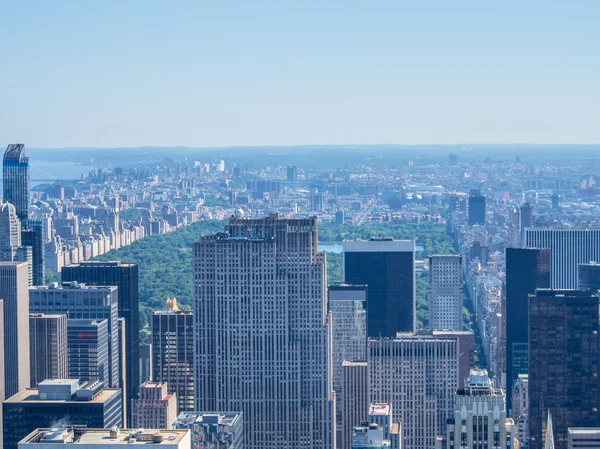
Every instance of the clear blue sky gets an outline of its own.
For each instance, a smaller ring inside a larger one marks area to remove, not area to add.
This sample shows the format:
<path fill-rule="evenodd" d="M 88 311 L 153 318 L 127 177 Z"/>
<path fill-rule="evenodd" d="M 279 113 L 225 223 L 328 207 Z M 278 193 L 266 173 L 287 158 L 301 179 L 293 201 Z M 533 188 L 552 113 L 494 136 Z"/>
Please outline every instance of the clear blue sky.
<path fill-rule="evenodd" d="M 41 0 L 0 2 L 0 143 L 21 142 L 33 147 L 180 145 L 202 146 L 376 143 L 600 143 L 600 0 L 412 1 L 261 1 Z"/>

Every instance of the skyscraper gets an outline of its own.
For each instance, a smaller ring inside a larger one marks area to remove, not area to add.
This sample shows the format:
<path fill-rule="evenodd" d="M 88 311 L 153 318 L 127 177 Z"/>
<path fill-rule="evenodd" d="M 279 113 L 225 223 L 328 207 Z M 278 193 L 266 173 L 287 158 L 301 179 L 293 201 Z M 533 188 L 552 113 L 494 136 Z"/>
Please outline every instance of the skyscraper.
<path fill-rule="evenodd" d="M 108 362 L 105 368 L 105 385 L 116 388 L 120 386 L 119 350 L 117 333 L 118 327 L 118 289 L 113 286 L 90 286 L 75 282 L 64 282 L 60 287 L 56 284 L 31 288 L 29 292 L 30 298 L 30 304 L 29 308 L 31 313 L 66 314 L 69 320 L 78 319 L 98 321 L 107 320 L 106 324 L 108 335 Z"/>
<path fill-rule="evenodd" d="M 84 381 L 95 381 L 106 382 L 109 376 L 109 370 L 108 343 L 109 339 L 108 326 L 108 320 L 70 319 L 67 322 L 68 360 L 69 378 Z"/>
<path fill-rule="evenodd" d="M 152 316 L 152 377 L 154 381 L 166 383 L 169 392 L 176 394 L 177 404 L 177 413 L 195 410 L 194 401 L 194 318 L 192 311 L 175 310 L 155 311 Z"/>
<path fill-rule="evenodd" d="M 600 229 L 565 229 L 534 228 L 525 230 L 525 246 L 532 248 L 550 248 L 550 287 L 556 289 L 578 289 L 578 273 L 580 264 L 585 264 L 595 261 L 600 261 Z"/>
<path fill-rule="evenodd" d="M 28 162 L 29 158 L 24 156 L 24 144 L 10 144 L 5 151 L 3 161 L 3 201 L 10 203 L 15 207 L 17 215 L 22 222 L 28 218 L 29 196 L 29 188 L 30 182 Z"/>
<path fill-rule="evenodd" d="M 5 397 L 10 397 L 25 388 L 29 387 L 30 381 L 29 334 L 29 305 L 28 282 L 28 264 L 24 262 L 0 262 L 0 299 L 3 299 L 4 307 L 4 357 L 5 389 Z"/>
<path fill-rule="evenodd" d="M 446 419 L 450 416 L 455 392 L 458 388 L 459 366 L 459 339 L 440 339 L 428 333 L 399 333 L 395 339 L 369 339 L 369 375 L 371 402 L 391 403 L 394 422 L 400 421 L 403 429 L 403 449 L 429 449 L 434 447 L 436 435 L 445 435 Z"/>
<path fill-rule="evenodd" d="M 597 293 L 600 288 L 600 264 L 596 262 L 581 264 L 579 266 L 578 278 L 579 276 L 579 284 L 578 288 L 582 290 L 588 290 L 592 293 Z"/>
<path fill-rule="evenodd" d="M 137 391 L 140 384 L 139 373 L 139 305 L 138 266 L 134 264 L 117 262 L 85 262 L 77 264 L 72 264 L 62 269 L 62 281 L 78 281 L 89 285 L 118 286 L 118 317 L 125 318 L 126 330 L 126 346 L 127 352 L 125 377 L 127 383 L 125 395 L 127 406 L 127 423 L 131 424 L 131 400 L 137 397 Z"/>
<path fill-rule="evenodd" d="M 329 336 L 325 295 L 326 255 L 318 252 L 317 218 L 299 219 L 279 219 L 276 213 L 264 219 L 243 219 L 231 218 L 223 233 L 200 237 L 193 250 L 194 292 L 196 375 L 196 408 L 200 410 L 243 411 L 247 448 L 332 448 L 334 436 L 333 394 L 330 373 Z"/>
<path fill-rule="evenodd" d="M 173 423 L 177 417 L 177 407 L 175 395 L 167 392 L 167 384 L 158 382 L 144 382 L 139 389 L 139 398 L 134 400 L 132 412 L 134 428 L 165 429 L 171 429 Z"/>
<path fill-rule="evenodd" d="M 429 329 L 454 330 L 462 330 L 463 324 L 463 299 L 462 270 L 462 257 L 459 255 L 434 255 L 429 258 L 430 276 L 429 311 Z"/>
<path fill-rule="evenodd" d="M 354 285 L 341 284 L 328 286 L 328 306 L 331 314 L 332 352 L 332 360 L 333 386 L 337 398 L 341 397 L 343 381 L 342 366 L 343 361 L 367 361 L 367 343 L 366 326 L 367 316 L 366 312 L 367 294 L 367 287 L 363 285 Z M 336 422 L 341 427 L 341 403 L 338 399 L 335 406 L 338 411 Z"/>
<path fill-rule="evenodd" d="M 21 227 L 21 223 L 16 213 L 15 207 L 11 203 L 6 203 L 0 206 L 0 261 L 13 262 L 28 262 L 28 277 L 30 286 L 32 283 L 32 253 L 31 248 L 22 244 Z"/>
<path fill-rule="evenodd" d="M 486 221 L 486 197 L 482 195 L 480 189 L 473 189 L 469 192 L 468 205 L 468 219 L 469 225 L 484 225 Z"/>
<path fill-rule="evenodd" d="M 411 240 L 401 240 L 397 241 L 390 238 L 385 238 L 366 241 L 347 241 L 343 242 L 344 274 L 345 283 L 354 284 L 364 284 L 368 286 L 367 317 L 367 334 L 371 337 L 395 337 L 397 332 L 410 332 L 414 330 L 416 325 L 415 302 L 415 242 Z"/>
<path fill-rule="evenodd" d="M 30 387 L 35 388 L 39 382 L 49 379 L 61 379 L 68 378 L 67 316 L 63 314 L 29 314 L 30 338 Z"/>
<path fill-rule="evenodd" d="M 115 426 L 122 427 L 121 396 L 121 389 L 104 389 L 102 382 L 93 382 L 81 383 L 75 379 L 51 379 L 40 383 L 37 388 L 26 388 L 5 401 L 2 405 L 4 433 L 3 437 L 4 449 L 17 449 L 19 441 L 38 427 L 56 427 L 62 423 L 72 425 L 86 426 L 93 429 L 109 429 Z"/>
<path fill-rule="evenodd" d="M 507 417 L 504 390 L 494 388 L 492 380 L 488 376 L 486 371 L 479 371 L 473 370 L 470 375 L 465 386 L 457 391 L 454 400 L 454 407 L 453 412 L 448 420 L 446 434 L 447 448 L 468 449 L 475 447 L 483 449 L 505 448 L 512 449 L 518 446 L 511 419 Z"/>
<path fill-rule="evenodd" d="M 518 374 L 528 374 L 528 340 L 529 322 L 528 295 L 534 293 L 537 288 L 548 288 L 550 284 L 550 250 L 546 249 L 518 248 L 506 248 L 506 289 L 505 293 L 506 315 L 506 390 L 507 409 L 512 409 L 512 395 L 513 385 L 518 378 Z"/>
<path fill-rule="evenodd" d="M 370 402 L 369 397 L 369 370 L 367 361 L 343 361 L 342 366 L 342 371 L 343 381 L 340 395 L 336 395 L 336 401 L 341 402 L 341 443 L 337 446 L 343 449 L 351 449 L 352 429 L 366 421 Z"/>
<path fill-rule="evenodd" d="M 546 415 L 551 411 L 554 423 L 554 444 L 556 449 L 567 449 L 568 427 L 598 427 L 600 423 L 598 408 L 600 397 L 598 381 L 599 355 L 598 325 L 599 319 L 599 303 L 598 296 L 587 291 L 538 289 L 535 293 L 529 296 L 529 397 L 530 449 L 542 449 L 544 442 Z"/>
<path fill-rule="evenodd" d="M 45 285 L 45 243 L 44 216 L 40 214 L 34 214 L 27 219 L 23 221 L 23 225 L 21 233 L 23 246 L 31 247 L 32 285 Z"/>
<path fill-rule="evenodd" d="M 533 206 L 528 202 L 524 204 L 519 208 L 519 223 L 521 243 L 524 241 L 525 235 L 525 228 L 533 228 Z"/>

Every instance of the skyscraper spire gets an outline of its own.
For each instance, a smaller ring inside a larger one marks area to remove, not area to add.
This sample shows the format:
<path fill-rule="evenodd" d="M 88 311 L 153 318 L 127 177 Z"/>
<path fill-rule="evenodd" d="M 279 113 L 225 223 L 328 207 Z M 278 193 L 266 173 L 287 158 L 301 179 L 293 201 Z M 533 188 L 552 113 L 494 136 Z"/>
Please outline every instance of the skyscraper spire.
<path fill-rule="evenodd" d="M 550 409 L 548 409 L 548 414 L 547 418 L 546 427 L 545 440 L 544 449 L 554 449 L 554 439 L 553 432 L 552 419 L 550 411 Z"/>

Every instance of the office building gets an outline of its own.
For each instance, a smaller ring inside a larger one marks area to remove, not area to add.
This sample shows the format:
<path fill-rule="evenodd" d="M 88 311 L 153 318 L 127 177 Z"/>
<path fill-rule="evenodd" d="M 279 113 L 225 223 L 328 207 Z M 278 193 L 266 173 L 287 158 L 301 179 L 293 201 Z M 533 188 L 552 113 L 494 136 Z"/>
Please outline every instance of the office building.
<path fill-rule="evenodd" d="M 391 447 L 390 440 L 384 439 L 383 429 L 381 429 L 377 424 L 373 423 L 366 426 L 353 427 L 352 432 L 352 440 L 351 449 L 387 449 Z"/>
<path fill-rule="evenodd" d="M 137 446 L 148 445 L 162 449 L 191 449 L 190 432 L 165 429 L 129 429 L 107 428 L 80 428 L 74 426 L 70 427 L 46 428 L 37 428 L 20 441 L 18 447 L 20 449 L 64 449 L 74 446 L 83 447 L 87 449 L 130 449 Z"/>
<path fill-rule="evenodd" d="M 373 423 L 377 424 L 383 431 L 384 439 L 389 439 L 389 435 L 393 425 L 392 418 L 392 407 L 391 403 L 370 403 L 369 405 L 367 422 L 370 424 Z"/>
<path fill-rule="evenodd" d="M 23 226 L 21 232 L 23 246 L 30 247 L 31 251 L 32 285 L 45 285 L 45 246 L 46 240 L 44 224 L 45 216 L 38 214 L 30 214 L 30 217 L 22 222 Z"/>
<path fill-rule="evenodd" d="M 367 357 L 367 337 L 366 333 L 367 317 L 366 311 L 367 295 L 367 287 L 363 285 L 353 285 L 342 284 L 328 286 L 328 304 L 330 315 L 330 322 L 332 337 L 332 362 L 333 386 L 337 398 L 341 398 L 343 382 L 342 363 L 346 361 L 365 361 Z M 341 410 L 341 401 L 337 400 L 336 404 L 337 414 L 336 423 L 338 427 L 342 425 Z"/>
<path fill-rule="evenodd" d="M 429 329 L 454 330 L 459 331 L 463 329 L 463 306 L 462 257 L 459 255 L 432 255 L 429 260 L 429 274 L 430 282 L 429 305 Z"/>
<path fill-rule="evenodd" d="M 29 314 L 30 345 L 30 387 L 35 388 L 37 384 L 47 379 L 60 379 L 69 378 L 68 367 L 67 322 L 67 317 L 63 314 Z"/>
<path fill-rule="evenodd" d="M 598 406 L 600 399 L 598 382 L 599 348 L 598 330 L 599 314 L 599 303 L 598 296 L 587 291 L 538 289 L 534 294 L 529 296 L 529 413 L 530 449 L 541 449 L 544 445 L 543 436 L 545 432 L 544 419 L 550 410 L 552 414 L 554 425 L 554 444 L 557 449 L 567 449 L 568 427 L 596 427 L 600 425 Z"/>
<path fill-rule="evenodd" d="M 28 160 L 29 162 L 29 158 L 25 156 L 24 144 L 10 144 L 5 151 L 3 161 L 3 201 L 11 204 L 15 207 L 18 218 L 22 222 L 28 218 L 30 181 Z"/>
<path fill-rule="evenodd" d="M 29 284 L 32 285 L 32 248 L 22 245 L 21 227 L 21 223 L 16 213 L 15 207 L 11 203 L 6 203 L 0 206 L 0 261 L 11 262 L 28 262 L 29 266 Z"/>
<path fill-rule="evenodd" d="M 0 262 L 0 297 L 3 301 L 4 309 L 4 356 L 2 360 L 4 364 L 5 386 L 5 396 L 9 397 L 30 386 L 29 326 L 28 262 Z"/>
<path fill-rule="evenodd" d="M 464 381 L 469 377 L 470 372 L 475 366 L 475 339 L 473 331 L 452 331 L 432 330 L 434 331 L 419 330 L 418 333 L 422 335 L 431 335 L 436 338 L 441 339 L 445 339 L 458 340 L 459 348 L 459 388 L 463 385 Z"/>
<path fill-rule="evenodd" d="M 574 428 L 568 428 L 568 449 L 600 449 L 600 427 L 590 428 L 572 427 Z"/>
<path fill-rule="evenodd" d="M 529 413 L 528 374 L 519 374 L 518 378 L 514 384 L 512 394 L 512 415 L 517 431 L 517 437 L 520 449 L 525 449 L 529 447 L 530 434 L 529 433 Z"/>
<path fill-rule="evenodd" d="M 294 165 L 292 166 L 288 166 L 287 169 L 287 181 L 297 181 L 298 179 L 298 171 L 296 166 Z"/>
<path fill-rule="evenodd" d="M 172 424 L 177 417 L 177 402 L 174 394 L 167 392 L 167 384 L 158 382 L 144 382 L 139 389 L 139 398 L 133 401 L 133 408 L 132 412 L 134 428 L 145 428 L 168 429 L 172 428 Z"/>
<path fill-rule="evenodd" d="M 507 433 L 507 424 L 511 424 L 513 420 L 507 421 L 507 415 L 505 405 L 505 396 L 503 390 L 494 388 L 492 381 L 488 376 L 486 371 L 472 370 L 467 382 L 463 388 L 457 390 L 454 400 L 454 407 L 453 412 L 447 422 L 446 436 L 447 448 L 462 449 L 470 449 L 474 447 L 484 449 L 504 448 L 509 449 L 517 448 L 518 444 L 510 425 Z"/>
<path fill-rule="evenodd" d="M 341 393 L 336 395 L 336 405 L 339 401 L 341 408 L 341 415 L 340 419 L 341 429 L 336 438 L 339 442 L 338 447 L 345 449 L 350 449 L 352 441 L 352 429 L 366 421 L 369 407 L 369 371 L 367 361 L 346 361 L 342 362 L 342 382 Z"/>
<path fill-rule="evenodd" d="M 578 273 L 579 277 L 579 284 L 578 288 L 581 290 L 588 290 L 592 293 L 597 293 L 600 288 L 600 264 L 596 262 L 592 262 L 590 263 L 580 264 Z"/>
<path fill-rule="evenodd" d="M 469 194 L 468 203 L 468 219 L 469 225 L 485 225 L 486 221 L 486 197 L 482 195 L 480 190 L 476 189 L 472 189 Z"/>
<path fill-rule="evenodd" d="M 578 279 L 579 265 L 596 261 L 600 261 L 600 229 L 565 229 L 534 228 L 525 230 L 525 238 L 526 246 L 530 248 L 550 248 L 550 288 L 559 289 L 578 289 Z"/>
<path fill-rule="evenodd" d="M 323 210 L 324 202 L 324 196 L 323 192 L 314 191 L 309 194 L 309 210 L 312 211 L 321 211 Z"/>
<path fill-rule="evenodd" d="M 391 404 L 393 421 L 402 423 L 403 449 L 428 449 L 434 446 L 436 436 L 445 434 L 446 419 L 453 412 L 452 403 L 459 384 L 459 338 L 438 338 L 426 333 L 399 333 L 395 339 L 369 339 L 369 376 L 371 401 Z"/>
<path fill-rule="evenodd" d="M 142 383 L 152 380 L 152 344 L 141 344 L 140 347 L 140 376 Z"/>
<path fill-rule="evenodd" d="M 318 252 L 317 218 L 297 219 L 280 219 L 272 213 L 267 219 L 231 219 L 221 234 L 202 236 L 193 248 L 195 334 L 196 408 L 202 410 L 231 410 L 244 412 L 246 446 L 253 449 L 299 447 L 332 449 L 334 441 L 334 394 L 331 386 L 329 331 L 327 320 L 325 274 L 325 253 Z"/>
<path fill-rule="evenodd" d="M 175 393 L 177 400 L 177 414 L 186 411 L 194 411 L 194 332 L 193 323 L 194 317 L 191 311 L 179 310 L 175 308 L 175 310 L 155 311 L 152 316 L 152 360 L 153 364 L 152 371 L 152 379 L 157 382 L 167 383 L 169 393 Z"/>
<path fill-rule="evenodd" d="M 68 360 L 69 378 L 84 381 L 96 381 L 107 382 L 109 377 L 109 367 L 108 344 L 109 338 L 107 320 L 103 320 L 99 321 L 82 319 L 68 319 L 67 324 Z"/>
<path fill-rule="evenodd" d="M 63 282 L 60 286 L 56 283 L 46 286 L 32 287 L 29 292 L 30 296 L 30 313 L 57 314 L 66 314 L 69 320 L 75 319 L 79 320 L 98 321 L 107 320 L 106 326 L 108 334 L 108 365 L 104 367 L 106 377 L 105 382 L 108 387 L 120 387 L 119 351 L 117 331 L 118 327 L 118 289 L 113 286 L 92 286 L 72 281 L 74 282 Z"/>
<path fill-rule="evenodd" d="M 89 428 L 109 429 L 115 426 L 122 427 L 121 410 L 121 393 L 119 389 L 104 389 L 102 383 L 96 382 L 81 383 L 75 379 L 50 379 L 39 384 L 37 388 L 28 388 L 23 390 L 6 400 L 3 404 L 4 449 L 17 449 L 18 442 L 34 430 L 41 427 L 58 427 L 62 424 L 85 426 Z"/>
<path fill-rule="evenodd" d="M 368 286 L 367 317 L 367 332 L 369 337 L 377 338 L 382 337 L 395 337 L 397 332 L 412 332 L 416 327 L 415 276 L 415 242 L 411 240 L 396 240 L 383 238 L 366 241 L 347 241 L 343 242 L 344 276 L 345 282 L 349 284 L 362 284 Z"/>
<path fill-rule="evenodd" d="M 529 324 L 528 295 L 534 293 L 537 288 L 550 288 L 550 250 L 546 249 L 526 248 L 506 248 L 506 284 L 505 288 L 506 328 L 506 385 L 507 409 L 512 410 L 512 394 L 513 386 L 519 374 L 528 374 L 528 340 Z"/>
<path fill-rule="evenodd" d="M 120 375 L 119 382 L 119 386 L 122 392 L 127 392 L 128 381 L 126 375 L 126 367 L 128 355 L 127 353 L 126 338 L 126 333 L 127 327 L 124 318 L 118 318 L 117 322 L 118 332 L 119 371 Z M 122 407 L 123 415 L 123 422 L 126 422 L 131 404 L 127 400 L 124 394 L 122 395 L 123 403 Z"/>
<path fill-rule="evenodd" d="M 136 264 L 116 262 L 85 262 L 77 264 L 72 264 L 63 268 L 61 273 L 63 281 L 75 281 L 96 286 L 118 286 L 118 316 L 125 319 L 126 329 L 126 371 L 122 377 L 127 383 L 125 391 L 125 403 L 130 404 L 132 399 L 136 398 L 140 384 L 139 369 L 139 303 L 138 268 Z M 131 423 L 130 407 L 127 407 L 127 423 Z"/>
<path fill-rule="evenodd" d="M 198 412 L 182 412 L 173 423 L 173 429 L 188 429 L 191 433 L 192 448 L 199 448 L 203 447 L 207 448 L 232 449 L 244 449 L 248 447 L 245 444 L 243 414 L 239 412 Z"/>
<path fill-rule="evenodd" d="M 521 243 L 523 243 L 525 236 L 525 228 L 533 228 L 533 206 L 528 202 L 524 204 L 519 208 L 519 224 Z"/>

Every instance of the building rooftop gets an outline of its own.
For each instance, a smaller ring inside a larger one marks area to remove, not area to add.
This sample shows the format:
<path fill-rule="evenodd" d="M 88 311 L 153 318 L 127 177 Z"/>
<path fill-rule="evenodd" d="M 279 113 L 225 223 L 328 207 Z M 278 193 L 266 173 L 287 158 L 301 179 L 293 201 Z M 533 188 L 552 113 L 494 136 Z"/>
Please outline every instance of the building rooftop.
<path fill-rule="evenodd" d="M 29 388 L 22 390 L 6 400 L 5 403 L 26 403 L 30 404 L 37 403 L 43 404 L 52 403 L 75 403 L 84 402 L 103 403 L 120 393 L 120 389 L 106 388 L 102 388 L 102 382 L 87 382 L 80 384 L 77 379 L 60 379 L 56 380 L 46 380 L 37 385 L 39 388 Z M 40 390 L 43 392 L 45 388 L 52 389 L 52 394 L 48 395 L 53 399 L 43 399 L 44 394 L 40 395 Z"/>
<path fill-rule="evenodd" d="M 52 283 L 48 286 L 38 286 L 30 287 L 30 291 L 43 290 L 105 290 L 114 291 L 119 287 L 113 286 L 107 286 L 99 285 L 101 286 L 88 285 L 84 283 L 79 283 L 76 281 L 71 281 L 69 282 L 63 282 L 60 284 L 56 282 Z"/>
<path fill-rule="evenodd" d="M 368 366 L 368 362 L 366 361 L 355 361 L 345 360 L 342 362 L 342 366 Z"/>
<path fill-rule="evenodd" d="M 181 426 L 188 426 L 194 423 L 218 424 L 225 425 L 234 425 L 237 420 L 242 416 L 242 412 L 182 412 L 173 423 L 174 427 Z"/>
<path fill-rule="evenodd" d="M 343 252 L 415 252 L 416 248 L 416 244 L 414 240 L 377 239 L 378 240 L 357 240 L 349 241 L 347 240 L 343 241 Z"/>
<path fill-rule="evenodd" d="M 79 444 L 83 445 L 138 444 L 178 445 L 189 432 L 188 430 L 138 429 L 133 430 L 129 429 L 85 429 L 56 428 L 52 429 L 37 429 L 21 440 L 18 444 Z"/>
<path fill-rule="evenodd" d="M 600 436 L 600 427 L 569 427 L 568 430 L 568 434 L 579 435 L 589 435 Z"/>
<path fill-rule="evenodd" d="M 387 403 L 371 403 L 369 409 L 369 415 L 384 415 L 386 416 L 391 414 L 391 404 Z"/>

